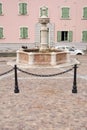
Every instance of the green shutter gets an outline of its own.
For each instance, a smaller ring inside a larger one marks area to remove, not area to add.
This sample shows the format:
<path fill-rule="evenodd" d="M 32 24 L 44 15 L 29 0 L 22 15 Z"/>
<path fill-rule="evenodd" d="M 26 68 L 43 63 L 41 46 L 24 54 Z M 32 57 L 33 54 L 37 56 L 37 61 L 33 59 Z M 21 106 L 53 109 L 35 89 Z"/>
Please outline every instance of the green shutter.
<path fill-rule="evenodd" d="M 40 8 L 40 18 L 42 15 L 42 8 Z"/>
<path fill-rule="evenodd" d="M 23 28 L 20 28 L 20 38 L 23 38 Z"/>
<path fill-rule="evenodd" d="M 24 15 L 28 14 L 27 13 L 27 3 L 19 3 L 19 14 Z"/>
<path fill-rule="evenodd" d="M 24 28 L 23 32 L 24 34 L 24 38 L 28 38 L 28 28 Z"/>
<path fill-rule="evenodd" d="M 19 3 L 19 14 L 22 14 L 22 3 Z"/>
<path fill-rule="evenodd" d="M 57 31 L 57 42 L 60 42 L 61 40 L 61 31 Z"/>
<path fill-rule="evenodd" d="M 4 28 L 0 27 L 0 39 L 3 38 L 3 29 Z"/>
<path fill-rule="evenodd" d="M 2 3 L 0 3 L 0 16 L 2 13 Z"/>
<path fill-rule="evenodd" d="M 82 36 L 82 40 L 83 42 L 87 42 L 87 31 L 83 31 L 82 33 L 83 35 Z"/>
<path fill-rule="evenodd" d="M 71 31 L 68 32 L 69 36 L 69 42 L 72 42 L 73 38 L 73 32 Z"/>
<path fill-rule="evenodd" d="M 27 3 L 23 3 L 23 14 L 26 15 L 27 13 Z"/>
<path fill-rule="evenodd" d="M 26 39 L 24 38 L 28 38 L 28 28 L 27 27 L 24 27 L 20 28 L 20 37 Z"/>
<path fill-rule="evenodd" d="M 69 18 L 69 8 L 65 7 L 63 8 L 62 9 L 62 18 Z"/>
<path fill-rule="evenodd" d="M 45 14 L 48 18 L 48 8 L 46 8 L 46 14 Z"/>
<path fill-rule="evenodd" d="M 87 7 L 84 7 L 83 10 L 83 18 L 86 18 L 87 20 Z"/>

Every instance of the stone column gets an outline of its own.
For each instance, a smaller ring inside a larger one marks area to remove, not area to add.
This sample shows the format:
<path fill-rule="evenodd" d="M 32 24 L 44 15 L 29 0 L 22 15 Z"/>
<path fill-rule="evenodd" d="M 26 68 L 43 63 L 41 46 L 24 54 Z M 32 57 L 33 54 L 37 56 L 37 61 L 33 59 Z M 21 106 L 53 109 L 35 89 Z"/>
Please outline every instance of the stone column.
<path fill-rule="evenodd" d="M 43 50 L 44 48 L 44 50 L 48 48 L 47 37 L 47 29 L 46 24 L 42 24 L 41 31 L 40 29 L 41 42 L 40 50 Z"/>
<path fill-rule="evenodd" d="M 51 54 L 51 65 L 56 65 L 56 54 L 57 53 L 53 52 Z"/>

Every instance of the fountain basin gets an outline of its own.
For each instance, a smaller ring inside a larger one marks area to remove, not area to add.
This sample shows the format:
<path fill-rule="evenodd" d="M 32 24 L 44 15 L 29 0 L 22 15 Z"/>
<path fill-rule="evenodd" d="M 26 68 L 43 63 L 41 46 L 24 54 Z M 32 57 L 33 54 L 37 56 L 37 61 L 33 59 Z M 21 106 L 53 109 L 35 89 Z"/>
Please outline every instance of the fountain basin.
<path fill-rule="evenodd" d="M 66 52 L 60 51 L 56 52 L 58 51 L 53 52 L 55 51 L 51 52 L 39 52 L 29 51 L 29 52 L 22 50 L 18 50 L 17 53 L 17 63 L 25 64 L 32 65 L 41 65 L 48 66 L 52 66 L 65 63 L 69 62 L 69 54 Z"/>

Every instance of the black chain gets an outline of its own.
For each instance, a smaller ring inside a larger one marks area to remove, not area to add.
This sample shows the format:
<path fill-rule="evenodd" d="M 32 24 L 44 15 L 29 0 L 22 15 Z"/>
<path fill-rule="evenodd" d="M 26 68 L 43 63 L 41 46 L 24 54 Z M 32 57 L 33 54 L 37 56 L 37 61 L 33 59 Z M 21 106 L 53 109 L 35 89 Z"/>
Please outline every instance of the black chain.
<path fill-rule="evenodd" d="M 28 72 L 25 71 L 20 69 L 17 67 L 18 70 L 29 75 L 40 77 L 50 77 L 60 75 L 68 72 L 73 70 L 73 66 L 72 68 L 62 72 L 54 74 L 50 74 L 46 75 L 36 74 Z"/>
<path fill-rule="evenodd" d="M 12 69 L 7 71 L 1 74 L 0 75 L 1 76 L 5 75 L 9 73 L 14 70 L 14 68 Z"/>

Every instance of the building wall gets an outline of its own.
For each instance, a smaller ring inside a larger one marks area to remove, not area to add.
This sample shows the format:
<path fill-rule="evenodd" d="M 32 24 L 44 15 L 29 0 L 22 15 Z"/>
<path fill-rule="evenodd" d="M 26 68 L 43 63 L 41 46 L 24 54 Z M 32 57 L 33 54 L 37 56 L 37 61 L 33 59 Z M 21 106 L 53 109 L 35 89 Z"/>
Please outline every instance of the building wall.
<path fill-rule="evenodd" d="M 87 30 L 87 18 L 85 21 L 83 18 L 83 8 L 86 7 L 87 7 L 87 0 L 79 0 L 81 1 L 75 0 L 0 0 L 0 4 L 1 2 L 3 6 L 3 15 L 0 16 L 0 27 L 3 27 L 4 31 L 4 38 L 2 39 L 0 39 L 0 43 L 34 43 L 35 41 L 35 26 L 38 22 L 40 7 L 44 6 L 48 7 L 50 22 L 50 23 L 54 24 L 55 28 L 54 32 L 54 42 L 57 42 L 57 31 L 73 31 L 73 41 L 71 42 L 82 42 L 82 32 L 83 30 Z M 21 2 L 26 2 L 28 5 L 28 14 L 24 16 L 20 15 L 19 14 L 18 7 L 19 9 L 19 3 Z M 70 19 L 64 20 L 65 19 L 61 19 L 61 8 L 63 7 L 69 7 L 70 9 Z M 29 37 L 26 39 L 21 39 L 20 36 L 20 31 L 19 31 L 22 26 L 28 27 L 29 31 L 28 29 Z"/>

